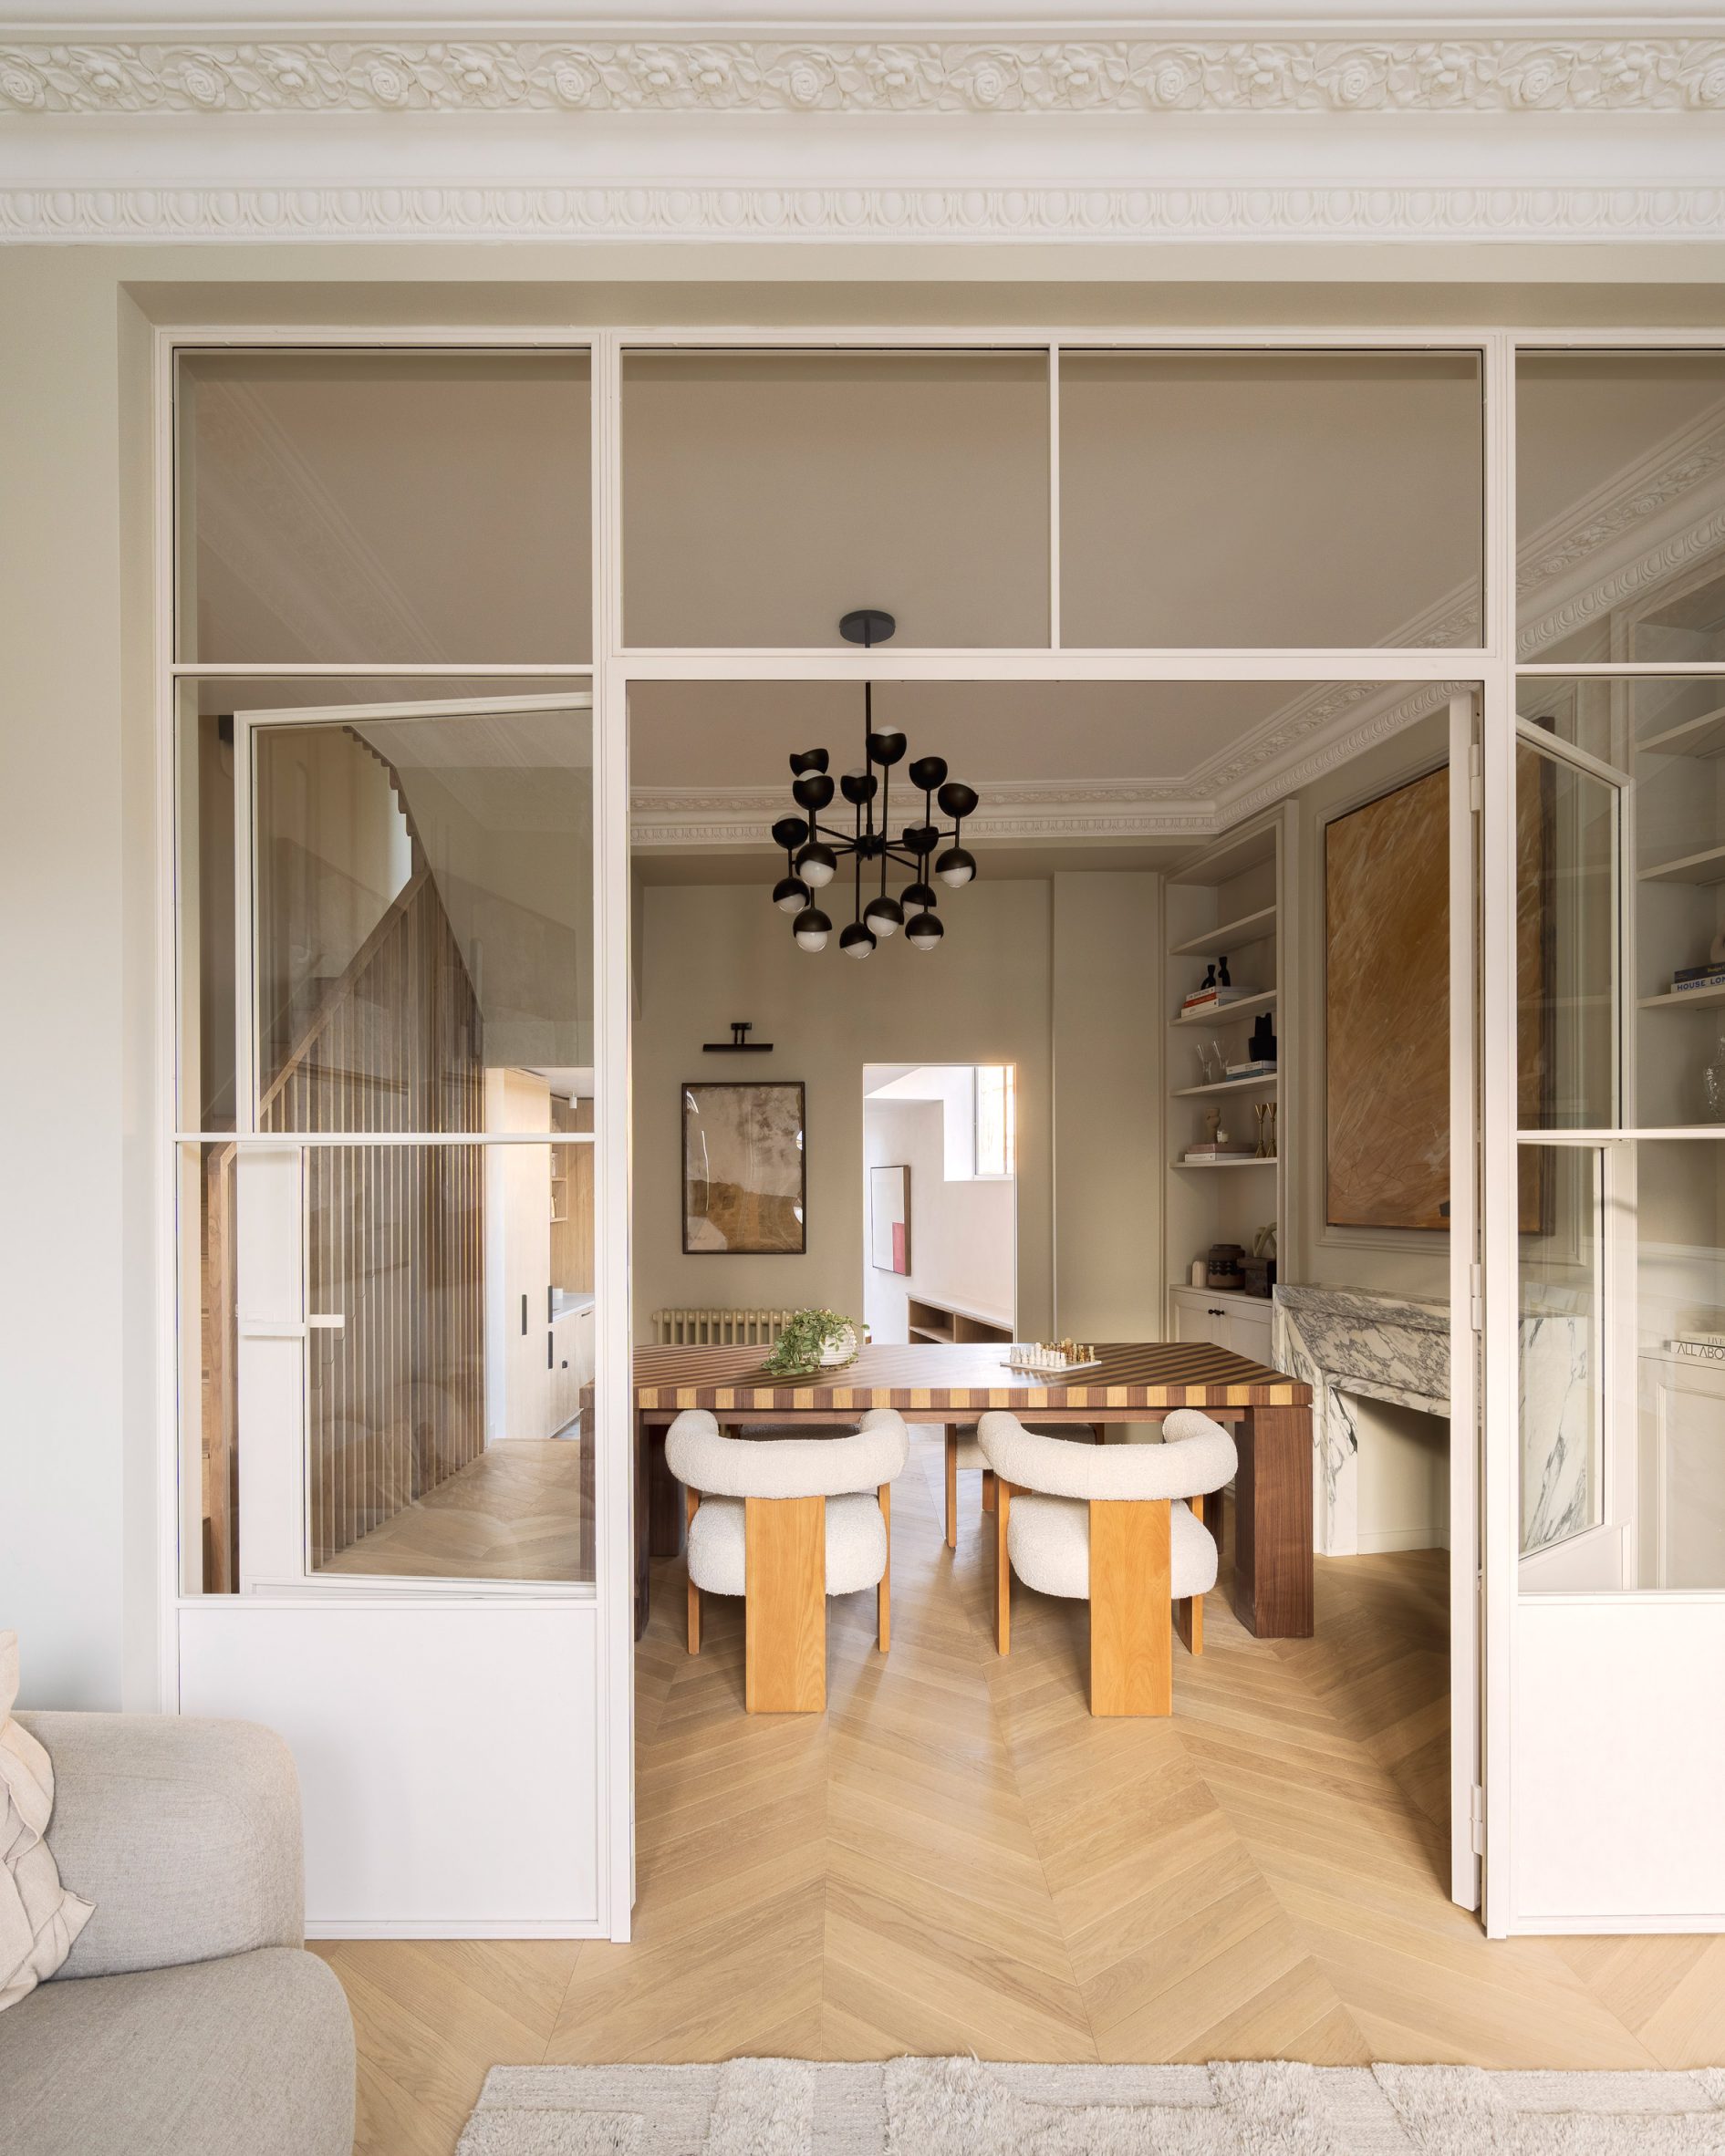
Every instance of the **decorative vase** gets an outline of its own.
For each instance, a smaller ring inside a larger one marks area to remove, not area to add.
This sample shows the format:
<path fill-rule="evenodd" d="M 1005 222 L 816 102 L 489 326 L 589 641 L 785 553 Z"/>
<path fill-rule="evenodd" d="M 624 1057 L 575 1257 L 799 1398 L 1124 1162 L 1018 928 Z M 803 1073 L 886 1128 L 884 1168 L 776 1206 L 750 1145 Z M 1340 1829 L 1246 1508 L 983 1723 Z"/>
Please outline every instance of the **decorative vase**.
<path fill-rule="evenodd" d="M 857 1344 L 854 1327 L 847 1326 L 841 1337 L 824 1342 L 820 1356 L 820 1366 L 824 1368 L 839 1367 L 856 1359 Z"/>

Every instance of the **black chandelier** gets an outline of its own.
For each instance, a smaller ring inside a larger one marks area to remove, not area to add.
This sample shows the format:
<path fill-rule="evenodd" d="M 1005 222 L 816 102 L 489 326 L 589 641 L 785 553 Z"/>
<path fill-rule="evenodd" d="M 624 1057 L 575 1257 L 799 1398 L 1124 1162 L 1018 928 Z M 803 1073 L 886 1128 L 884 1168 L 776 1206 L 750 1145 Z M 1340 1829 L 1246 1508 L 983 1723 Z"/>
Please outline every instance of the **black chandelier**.
<path fill-rule="evenodd" d="M 854 859 L 854 918 L 839 938 L 841 950 L 864 959 L 902 925 L 908 943 L 922 951 L 936 948 L 944 934 L 930 871 L 952 888 L 972 881 L 977 864 L 960 843 L 961 824 L 978 807 L 978 794 L 970 786 L 949 780 L 947 762 L 937 756 L 920 757 L 907 767 L 909 783 L 923 797 L 922 821 L 889 836 L 889 771 L 906 754 L 906 736 L 900 728 L 874 728 L 871 682 L 864 682 L 864 765 L 834 780 L 828 773 L 829 752 L 823 747 L 790 756 L 794 799 L 802 814 L 782 816 L 772 827 L 773 841 L 787 852 L 787 872 L 772 893 L 774 906 L 794 915 L 793 934 L 801 949 L 824 949 L 834 925 L 814 896 L 835 879 L 842 856 Z M 846 615 L 838 627 L 847 640 L 869 648 L 890 638 L 897 626 L 891 614 L 867 607 Z M 837 791 L 853 806 L 855 829 L 848 835 L 817 821 Z M 914 878 L 895 898 L 888 891 L 888 869 L 895 864 Z M 878 862 L 878 892 L 863 903 L 865 863 L 871 886 Z M 935 800 L 952 822 L 951 831 L 940 831 L 933 821 Z"/>

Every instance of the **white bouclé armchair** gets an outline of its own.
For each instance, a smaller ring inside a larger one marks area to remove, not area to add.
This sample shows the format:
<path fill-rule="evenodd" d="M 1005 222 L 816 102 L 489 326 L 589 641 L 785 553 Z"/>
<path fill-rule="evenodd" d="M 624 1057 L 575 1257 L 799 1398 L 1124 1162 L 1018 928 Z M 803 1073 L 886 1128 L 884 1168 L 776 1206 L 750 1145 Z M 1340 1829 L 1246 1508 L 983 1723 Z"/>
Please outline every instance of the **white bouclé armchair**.
<path fill-rule="evenodd" d="M 1093 1715 L 1165 1715 L 1172 1711 L 1171 1618 L 1192 1653 L 1202 1647 L 1202 1597 L 1216 1581 L 1219 1550 L 1202 1519 L 1204 1496 L 1221 1489 L 1236 1471 L 1236 1450 L 1230 1433 L 1200 1412 L 1181 1409 L 1166 1416 L 1162 1443 L 1094 1446 L 1033 1433 L 1007 1412 L 986 1413 L 978 1425 L 978 1446 L 996 1478 L 996 1641 L 1001 1653 L 1010 1652 L 1012 1574 L 1040 1592 L 1088 1601 L 1090 1607 L 1090 1705 Z"/>
<path fill-rule="evenodd" d="M 701 1592 L 741 1596 L 745 1600 L 745 1705 L 749 1712 L 818 1712 L 826 1705 L 826 1596 L 877 1588 L 878 1649 L 888 1652 L 890 1635 L 890 1487 L 908 1457 L 908 1429 L 897 1411 L 868 1412 L 856 1433 L 830 1438 L 781 1438 L 769 1443 L 724 1436 L 707 1410 L 687 1410 L 673 1422 L 667 1436 L 666 1463 L 688 1493 L 689 1652 L 700 1652 Z"/>

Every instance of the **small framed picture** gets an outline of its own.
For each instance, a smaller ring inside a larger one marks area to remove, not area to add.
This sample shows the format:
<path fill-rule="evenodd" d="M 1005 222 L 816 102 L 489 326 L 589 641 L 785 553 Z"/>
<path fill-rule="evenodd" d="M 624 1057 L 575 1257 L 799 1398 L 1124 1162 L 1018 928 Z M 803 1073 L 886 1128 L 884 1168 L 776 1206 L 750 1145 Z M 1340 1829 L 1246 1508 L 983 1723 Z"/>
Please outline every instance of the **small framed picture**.
<path fill-rule="evenodd" d="M 800 1083 L 691 1083 L 682 1085 L 682 1249 L 685 1254 L 798 1255 L 806 1253 L 805 1086 Z"/>

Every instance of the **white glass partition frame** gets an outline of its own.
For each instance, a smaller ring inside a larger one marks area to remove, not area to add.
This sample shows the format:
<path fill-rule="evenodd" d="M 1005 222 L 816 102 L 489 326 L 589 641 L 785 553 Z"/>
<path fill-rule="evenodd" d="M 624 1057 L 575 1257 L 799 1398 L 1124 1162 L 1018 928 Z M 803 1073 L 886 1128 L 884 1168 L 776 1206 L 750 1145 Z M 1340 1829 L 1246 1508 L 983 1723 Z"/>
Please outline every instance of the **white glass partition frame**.
<path fill-rule="evenodd" d="M 596 1584 L 587 1594 L 477 1593 L 472 1581 L 428 1593 L 338 1592 L 315 1603 L 331 1620 L 410 1605 L 453 1612 L 488 1603 L 521 1612 L 587 1606 L 599 1622 L 598 1650 L 591 1687 L 598 1759 L 597 1807 L 587 1827 L 571 1816 L 571 1831 L 596 1836 L 598 1892 L 592 1921 L 357 1919 L 316 1923 L 320 1935 L 629 1935 L 633 1892 L 633 1601 L 630 1331 L 629 1310 L 629 939 L 628 744 L 621 701 L 598 692 L 606 669 L 596 641 L 595 664 L 356 662 L 202 664 L 176 659 L 177 561 L 175 390 L 180 355 L 215 348 L 288 350 L 556 348 L 587 352 L 593 369 L 591 412 L 593 573 L 589 599 L 595 628 L 610 615 L 606 588 L 614 568 L 597 544 L 608 526 L 603 504 L 617 493 L 614 358 L 607 394 L 600 391 L 598 342 L 589 335 L 543 329 L 416 328 L 392 333 L 343 327 L 160 327 L 153 338 L 154 591 L 152 647 L 157 712 L 156 828 L 161 862 L 156 924 L 158 1096 L 164 1106 L 156 1178 L 158 1236 L 157 1549 L 160 1696 L 170 1711 L 180 1708 L 186 1660 L 185 1622 L 250 1624 L 306 1609 L 302 1595 L 219 1597 L 191 1593 L 183 1575 L 186 1528 L 197 1497 L 182 1488 L 181 1380 L 182 1317 L 179 1296 L 185 1148 L 197 1143 L 195 1087 L 182 1088 L 175 863 L 179 781 L 175 766 L 175 698 L 180 682 L 203 678 L 349 681 L 369 675 L 396 680 L 559 679 L 594 694 L 594 944 L 596 1038 L 595 1238 L 609 1270 L 600 1282 L 596 1344 Z M 218 1635 L 230 1666 L 244 1667 L 241 1634 Z"/>
<path fill-rule="evenodd" d="M 1486 523 L 1482 544 L 1485 642 L 1474 647 L 1070 649 L 1059 645 L 1058 393 L 1061 339 L 1006 329 L 671 333 L 651 328 L 575 338 L 593 358 L 595 665 L 599 871 L 598 1028 L 604 1047 L 601 1080 L 612 1104 L 598 1145 L 598 1237 L 611 1270 L 609 1313 L 599 1338 L 600 1414 L 626 1425 L 628 1413 L 627 1176 L 628 902 L 627 692 L 630 679 L 1072 679 L 1482 680 L 1488 736 L 1507 722 L 1513 555 L 1489 505 L 1504 481 L 1503 385 L 1512 365 L 1512 340 L 1503 333 L 1288 330 L 1123 333 L 1114 328 L 1073 331 L 1063 342 L 1087 350 L 1469 350 L 1484 353 Z M 621 352 L 652 345 L 726 347 L 1041 348 L 1050 356 L 1050 644 L 1020 649 L 893 651 L 627 650 L 622 643 L 620 493 L 617 471 Z M 624 1785 L 631 1653 L 625 1599 L 629 1572 L 627 1466 L 615 1444 L 600 1455 L 598 1588 L 608 1613 L 605 1713 L 612 1739 L 612 1796 Z M 379 338 L 373 332 L 163 332 L 163 430 L 171 401 L 168 376 L 174 345 L 482 345 L 559 342 L 545 333 L 416 332 Z M 610 1935 L 627 1936 L 627 1799 L 610 1806 Z M 544 666 L 487 667 L 476 660 L 435 669 L 379 659 L 371 669 L 399 677 L 550 675 L 574 670 Z M 204 669 L 166 662 L 163 681 L 198 671 L 264 676 L 285 669 L 233 664 Z M 349 661 L 293 672 L 352 679 L 357 668 Z M 162 1576 L 174 1578 L 171 1503 Z M 164 507 L 161 556 L 169 579 L 171 554 Z M 171 622 L 171 584 L 164 581 L 158 619 Z M 164 1475 L 174 1474 L 171 1442 L 164 1446 Z M 164 1401 L 163 1430 L 173 1428 L 171 1401 Z M 171 806 L 171 781 L 163 777 L 162 805 Z"/>
<path fill-rule="evenodd" d="M 1487 676 L 1488 726 L 1484 748 L 1483 988 L 1485 1333 L 1484 1541 L 1485 1917 L 1489 1935 L 1725 1931 L 1725 1879 L 1711 1799 L 1725 1767 L 1717 1717 L 1694 1715 L 1694 1702 L 1716 1695 L 1725 1672 L 1725 1591 L 1590 1587 L 1522 1594 L 1520 1552 L 1517 1155 L 1524 1142 L 1596 1148 L 1618 1207 L 1633 1204 L 1637 1142 L 1725 1138 L 1718 1126 L 1638 1129 L 1632 1125 L 1634 1073 L 1620 1031 L 1616 1057 L 1624 1123 L 1601 1131 L 1522 1132 L 1517 1113 L 1515 758 L 1517 684 L 1532 680 L 1718 679 L 1725 694 L 1725 665 L 1692 662 L 1518 662 L 1512 644 Z M 1504 578 L 1497 597 L 1515 619 L 1514 360 L 1518 353 L 1719 352 L 1719 332 L 1612 330 L 1513 333 L 1492 341 L 1496 364 L 1488 380 L 1488 419 L 1499 439 L 1487 461 L 1488 610 L 1495 564 Z M 1620 1876 L 1624 1851 L 1676 1845 L 1682 1906 L 1637 1905 L 1635 1876 Z M 1564 1907 L 1522 1887 L 1533 1841 L 1573 1856 L 1576 1897 Z M 1623 1328 L 1633 1330 L 1633 1301 L 1624 1296 L 1605 1336 L 1617 1366 L 1606 1373 L 1605 1414 L 1627 1418 Z M 1623 902 L 1619 981 L 1626 980 L 1631 892 Z"/>

